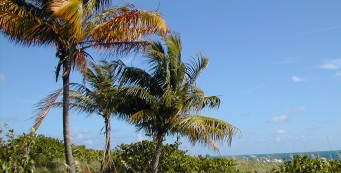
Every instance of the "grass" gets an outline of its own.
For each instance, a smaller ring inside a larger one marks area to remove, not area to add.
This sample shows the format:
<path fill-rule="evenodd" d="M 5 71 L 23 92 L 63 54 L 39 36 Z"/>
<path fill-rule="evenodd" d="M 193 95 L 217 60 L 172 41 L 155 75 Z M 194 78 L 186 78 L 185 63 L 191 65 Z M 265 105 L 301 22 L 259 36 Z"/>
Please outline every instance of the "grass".
<path fill-rule="evenodd" d="M 254 160 L 242 159 L 238 158 L 240 159 L 236 159 L 236 164 L 237 162 L 236 168 L 242 172 L 249 172 L 266 173 L 270 173 L 272 169 L 277 167 L 283 163 L 275 162 L 265 162 Z"/>

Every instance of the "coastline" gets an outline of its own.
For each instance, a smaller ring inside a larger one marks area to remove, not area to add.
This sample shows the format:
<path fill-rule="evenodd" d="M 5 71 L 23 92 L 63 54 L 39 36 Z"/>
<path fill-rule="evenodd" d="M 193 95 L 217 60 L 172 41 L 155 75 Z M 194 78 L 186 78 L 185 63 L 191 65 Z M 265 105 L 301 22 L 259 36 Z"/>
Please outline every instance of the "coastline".
<path fill-rule="evenodd" d="M 341 160 L 341 150 L 333 150 L 329 151 L 320 151 L 302 152 L 282 153 L 259 154 L 253 154 L 237 155 L 217 156 L 211 156 L 214 158 L 218 158 L 222 157 L 227 158 L 231 158 L 249 160 L 253 160 L 263 162 L 283 162 L 283 160 L 291 160 L 293 156 L 297 155 L 301 155 L 302 156 L 306 155 L 310 158 L 314 159 L 318 157 L 327 159 L 328 160 Z"/>

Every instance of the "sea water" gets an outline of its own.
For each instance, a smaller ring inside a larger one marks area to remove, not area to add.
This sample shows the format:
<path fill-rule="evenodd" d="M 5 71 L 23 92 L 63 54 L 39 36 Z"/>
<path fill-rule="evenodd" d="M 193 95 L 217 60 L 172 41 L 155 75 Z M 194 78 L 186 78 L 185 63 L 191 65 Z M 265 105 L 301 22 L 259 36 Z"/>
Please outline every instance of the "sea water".
<path fill-rule="evenodd" d="M 226 157 L 230 158 L 237 158 L 249 160 L 254 160 L 264 162 L 283 162 L 283 160 L 291 160 L 293 156 L 298 155 L 304 156 L 306 155 L 312 159 L 314 159 L 318 157 L 327 159 L 328 160 L 340 160 L 341 158 L 341 150 L 338 150 L 334 151 L 326 151 L 306 152 L 286 153 L 261 154 L 244 155 L 228 156 Z"/>

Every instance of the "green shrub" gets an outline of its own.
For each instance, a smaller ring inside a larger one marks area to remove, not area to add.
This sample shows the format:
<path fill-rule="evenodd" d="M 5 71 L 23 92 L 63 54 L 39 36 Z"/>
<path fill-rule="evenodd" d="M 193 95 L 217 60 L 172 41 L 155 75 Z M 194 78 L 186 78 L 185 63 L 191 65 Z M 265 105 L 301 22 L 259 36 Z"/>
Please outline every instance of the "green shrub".
<path fill-rule="evenodd" d="M 64 172 L 66 167 L 64 163 L 65 162 L 63 141 L 53 138 L 42 135 L 36 135 L 36 145 L 33 147 L 31 156 L 35 162 L 36 167 L 39 168 L 37 172 L 45 172 L 44 170 L 46 169 L 53 172 Z M 99 167 L 99 161 L 103 151 L 98 150 L 88 149 L 83 145 L 77 146 L 79 145 L 72 145 L 73 155 L 77 164 L 79 170 L 81 170 L 89 164 L 93 167 L 92 171 L 96 171 Z"/>
<path fill-rule="evenodd" d="M 162 154 L 160 157 L 159 172 L 167 172 L 171 173 L 180 172 L 186 172 L 199 173 L 203 172 L 208 173 L 221 173 L 238 172 L 235 168 L 235 161 L 231 159 L 221 158 L 212 158 L 208 155 L 204 157 L 199 155 L 198 157 L 189 156 L 185 153 L 188 151 L 183 151 L 178 149 L 179 143 L 173 144 L 167 144 L 162 147 Z M 117 147 L 113 153 L 114 165 L 118 172 L 123 172 L 127 173 L 134 172 L 139 172 L 144 173 L 151 172 L 151 165 L 152 157 L 156 147 L 155 143 L 150 141 L 142 141 L 137 143 L 129 144 L 123 144 Z"/>
<path fill-rule="evenodd" d="M 28 172 L 33 172 L 35 169 L 35 165 L 34 161 L 31 157 L 30 155 L 31 151 L 35 144 L 35 136 L 33 132 L 29 134 L 25 134 L 21 135 L 16 138 L 15 138 L 13 129 L 9 130 L 4 135 L 1 127 L 0 134 L 0 172 L 6 172 L 4 173 L 11 172 L 19 173 Z M 5 125 L 5 129 L 8 129 L 7 125 Z"/>
<path fill-rule="evenodd" d="M 36 145 L 33 147 L 31 157 L 37 162 L 35 163 L 37 167 L 45 167 L 53 169 L 57 167 L 56 163 L 57 161 L 55 160 L 59 160 L 64 161 L 64 149 L 63 142 L 57 139 L 49 137 L 47 137 L 43 135 L 37 135 L 36 138 Z"/>
<path fill-rule="evenodd" d="M 341 161 L 339 160 L 329 160 L 329 161 L 324 158 L 318 157 L 314 159 L 309 158 L 307 155 L 303 156 L 297 155 L 290 160 L 286 160 L 283 165 L 280 165 L 278 169 L 273 169 L 273 172 L 278 173 L 285 173 L 289 172 L 302 173 L 308 173 L 306 172 L 313 173 L 340 173 L 341 171 Z"/>

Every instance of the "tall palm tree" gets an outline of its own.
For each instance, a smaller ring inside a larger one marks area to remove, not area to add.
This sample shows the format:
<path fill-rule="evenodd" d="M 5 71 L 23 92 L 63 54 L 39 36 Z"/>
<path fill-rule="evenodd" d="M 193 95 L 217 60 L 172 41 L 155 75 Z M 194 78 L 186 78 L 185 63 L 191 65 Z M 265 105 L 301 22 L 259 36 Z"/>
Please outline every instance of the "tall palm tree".
<path fill-rule="evenodd" d="M 193 59 L 187 64 L 182 61 L 181 56 L 181 44 L 179 36 L 170 36 L 164 37 L 165 47 L 159 42 L 153 42 L 146 52 L 147 61 L 151 66 L 151 72 L 149 73 L 141 69 L 133 67 L 128 67 L 125 69 L 123 81 L 126 85 L 134 85 L 125 91 L 128 94 L 143 99 L 146 105 L 130 117 L 130 122 L 136 125 L 140 131 L 143 129 L 147 134 L 152 134 L 157 144 L 157 147 L 152 160 L 152 172 L 156 173 L 158 166 L 162 143 L 164 139 L 167 135 L 178 135 L 187 137 L 193 145 L 198 142 L 211 147 L 216 150 L 219 150 L 215 141 L 226 142 L 231 146 L 232 138 L 239 130 L 234 126 L 222 120 L 207 116 L 198 115 L 199 111 L 205 108 L 218 108 L 220 104 L 220 99 L 216 96 L 205 96 L 203 91 L 196 85 L 196 81 L 200 74 L 206 67 L 208 63 L 207 57 L 198 54 L 197 59 Z"/>
<path fill-rule="evenodd" d="M 85 50 L 89 48 L 96 48 L 109 50 L 114 53 L 128 52 L 131 50 L 137 50 L 146 45 L 142 38 L 153 33 L 164 33 L 168 30 L 165 21 L 155 12 L 141 11 L 130 5 L 106 10 L 106 8 L 110 5 L 109 0 L 68 0 L 1 0 L 0 5 L 0 31 L 11 40 L 18 44 L 30 46 L 34 45 L 39 46 L 56 46 L 56 56 L 59 60 L 56 70 L 56 81 L 62 68 L 63 93 L 63 132 L 66 162 L 69 167 L 69 172 L 75 172 L 71 148 L 69 120 L 69 94 L 70 80 L 69 78 L 72 67 L 86 68 L 86 58 L 91 56 Z"/>
<path fill-rule="evenodd" d="M 122 119 L 127 119 L 128 115 L 133 113 L 134 108 L 130 108 L 135 101 L 129 99 L 121 90 L 120 83 L 120 76 L 123 65 L 122 61 L 114 61 L 110 65 L 107 61 L 103 61 L 101 65 L 98 65 L 94 63 L 90 63 L 90 68 L 83 72 L 85 73 L 85 84 L 81 84 L 75 83 L 71 84 L 75 90 L 70 90 L 70 109 L 85 113 L 89 115 L 94 114 L 94 113 L 103 117 L 105 126 L 105 144 L 103 156 L 101 162 L 101 172 L 107 171 L 112 173 L 112 164 L 110 140 L 111 122 L 111 116 L 115 116 Z M 57 99 L 61 93 L 61 89 L 54 92 L 43 99 L 37 104 L 38 108 L 37 125 L 39 124 L 40 116 L 44 115 L 51 107 L 61 108 L 63 104 L 61 101 L 57 101 Z"/>

